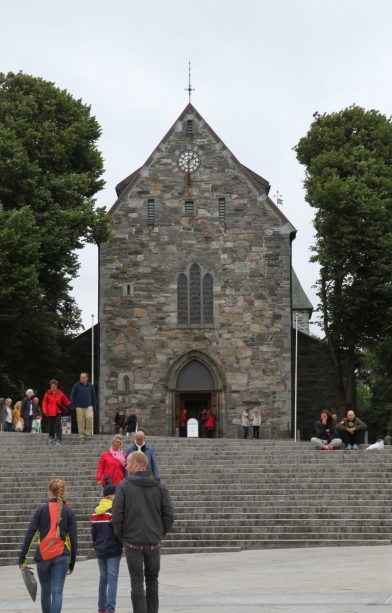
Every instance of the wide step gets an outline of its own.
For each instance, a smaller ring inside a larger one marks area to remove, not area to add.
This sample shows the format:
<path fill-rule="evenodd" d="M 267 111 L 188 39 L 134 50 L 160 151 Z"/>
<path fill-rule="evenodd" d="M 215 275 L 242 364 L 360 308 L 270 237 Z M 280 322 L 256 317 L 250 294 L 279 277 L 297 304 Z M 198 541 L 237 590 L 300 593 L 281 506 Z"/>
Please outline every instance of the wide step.
<path fill-rule="evenodd" d="M 173 530 L 162 543 L 162 553 L 202 553 L 261 548 L 354 545 L 384 545 L 391 543 L 392 525 L 390 506 L 392 495 L 392 446 L 381 453 L 338 451 L 323 453 L 310 448 L 310 444 L 287 441 L 194 440 L 150 437 L 148 441 L 154 446 L 162 480 L 167 484 L 172 496 L 176 519 Z M 99 455 L 110 446 L 111 436 L 97 436 L 83 446 L 75 435 L 67 436 L 61 449 L 48 446 L 46 436 L 0 433 L 0 565 L 14 565 L 31 515 L 38 503 L 46 498 L 48 481 L 56 477 L 66 480 L 68 500 L 77 515 L 79 536 L 79 559 L 95 556 L 91 542 L 89 518 L 100 497 L 100 490 L 94 479 Z M 19 470 L 23 458 L 23 470 Z"/>

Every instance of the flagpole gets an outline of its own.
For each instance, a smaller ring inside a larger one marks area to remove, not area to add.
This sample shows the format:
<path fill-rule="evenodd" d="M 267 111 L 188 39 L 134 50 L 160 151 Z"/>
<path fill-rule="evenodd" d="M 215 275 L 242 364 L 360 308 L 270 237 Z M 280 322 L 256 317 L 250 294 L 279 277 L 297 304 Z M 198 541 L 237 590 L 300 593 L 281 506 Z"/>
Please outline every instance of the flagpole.
<path fill-rule="evenodd" d="M 297 407 L 298 385 L 298 313 L 296 313 L 295 322 L 295 370 L 294 393 L 294 442 L 297 442 Z"/>
<path fill-rule="evenodd" d="M 94 384 L 94 316 L 92 313 L 91 317 L 92 321 L 91 332 L 91 382 L 93 386 Z"/>

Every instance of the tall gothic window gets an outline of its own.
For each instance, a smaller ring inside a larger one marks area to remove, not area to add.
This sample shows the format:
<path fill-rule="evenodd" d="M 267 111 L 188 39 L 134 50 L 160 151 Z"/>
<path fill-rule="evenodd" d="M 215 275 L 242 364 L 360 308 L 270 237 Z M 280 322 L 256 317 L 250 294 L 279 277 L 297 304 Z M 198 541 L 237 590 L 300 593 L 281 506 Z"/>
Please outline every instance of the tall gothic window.
<path fill-rule="evenodd" d="M 187 325 L 188 323 L 188 280 L 185 274 L 181 273 L 178 278 L 177 283 L 177 306 L 178 320 L 178 324 Z"/>
<path fill-rule="evenodd" d="M 205 324 L 213 324 L 213 279 L 210 273 L 206 273 L 203 278 L 203 320 Z"/>
<path fill-rule="evenodd" d="M 200 285 L 201 275 L 200 266 L 197 264 L 192 264 L 190 271 L 190 324 L 201 324 L 201 283 Z"/>
<path fill-rule="evenodd" d="M 213 276 L 209 273 L 203 273 L 199 264 L 194 263 L 190 267 L 188 274 L 182 273 L 178 276 L 177 283 L 177 317 L 179 325 L 192 327 L 195 326 L 212 325 L 214 320 L 213 315 Z"/>

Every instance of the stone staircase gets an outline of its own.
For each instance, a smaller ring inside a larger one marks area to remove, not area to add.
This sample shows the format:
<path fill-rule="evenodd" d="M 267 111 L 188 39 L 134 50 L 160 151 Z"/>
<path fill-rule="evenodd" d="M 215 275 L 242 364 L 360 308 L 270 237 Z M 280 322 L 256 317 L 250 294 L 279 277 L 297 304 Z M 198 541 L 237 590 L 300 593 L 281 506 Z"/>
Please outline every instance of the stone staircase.
<path fill-rule="evenodd" d="M 194 553 L 282 547 L 390 544 L 392 531 L 391 501 L 392 497 L 392 445 L 382 452 L 346 451 L 321 452 L 310 448 L 308 443 L 285 441 L 220 440 L 149 437 L 148 442 L 154 446 L 162 478 L 170 490 L 175 511 L 175 527 L 163 542 L 163 553 Z M 14 433 L 0 433 L 0 565 L 16 564 L 18 554 L 32 511 L 46 498 L 48 481 L 58 476 L 66 481 L 67 499 L 77 514 L 79 537 L 79 559 L 93 556 L 89 518 L 101 495 L 94 478 L 97 462 L 101 453 L 110 446 L 111 436 L 96 436 L 89 443 L 81 444 L 76 435 L 65 436 L 63 448 L 48 446 L 46 435 Z"/>

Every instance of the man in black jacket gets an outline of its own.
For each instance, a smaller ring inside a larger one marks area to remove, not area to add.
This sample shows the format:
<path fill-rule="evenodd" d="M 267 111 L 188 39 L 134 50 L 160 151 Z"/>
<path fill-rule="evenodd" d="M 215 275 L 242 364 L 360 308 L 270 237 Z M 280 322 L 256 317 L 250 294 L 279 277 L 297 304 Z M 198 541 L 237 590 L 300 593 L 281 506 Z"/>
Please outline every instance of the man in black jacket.
<path fill-rule="evenodd" d="M 144 453 L 140 451 L 135 451 L 128 456 L 127 465 L 128 477 L 117 485 L 115 498 L 112 511 L 112 525 L 117 538 L 124 543 L 131 584 L 131 596 L 134 613 L 156 613 L 159 607 L 158 588 L 158 576 L 160 568 L 160 540 L 172 527 L 174 520 L 173 511 L 169 492 L 159 479 L 155 478 L 147 468 L 148 461 Z M 146 585 L 146 593 L 144 593 L 144 578 Z"/>

